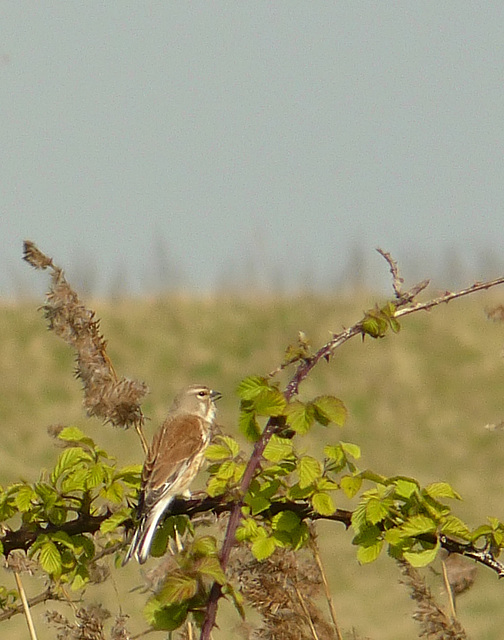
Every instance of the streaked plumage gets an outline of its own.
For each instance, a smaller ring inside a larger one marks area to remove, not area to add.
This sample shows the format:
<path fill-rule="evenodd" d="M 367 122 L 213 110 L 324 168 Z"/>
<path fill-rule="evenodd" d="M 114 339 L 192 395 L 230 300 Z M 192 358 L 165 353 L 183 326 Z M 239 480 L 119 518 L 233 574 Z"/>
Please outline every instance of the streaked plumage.
<path fill-rule="evenodd" d="M 192 385 L 182 390 L 176 397 L 166 419 L 155 435 L 147 454 L 142 473 L 138 507 L 139 524 L 134 534 L 123 564 L 133 556 L 142 564 L 147 560 L 158 522 L 174 498 L 186 491 L 201 467 L 204 457 L 204 451 L 209 443 L 216 410 L 214 402 L 221 397 L 220 393 L 200 385 Z"/>

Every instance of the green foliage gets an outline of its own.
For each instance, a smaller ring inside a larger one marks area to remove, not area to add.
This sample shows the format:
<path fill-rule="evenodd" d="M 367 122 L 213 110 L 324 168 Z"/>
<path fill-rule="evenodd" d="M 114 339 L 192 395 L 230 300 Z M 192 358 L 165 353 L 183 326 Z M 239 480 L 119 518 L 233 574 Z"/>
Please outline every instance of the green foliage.
<path fill-rule="evenodd" d="M 255 441 L 260 437 L 261 430 L 258 421 L 258 417 L 276 417 L 285 415 L 286 405 L 286 401 L 282 393 L 266 378 L 258 376 L 249 376 L 242 381 L 238 387 L 237 392 L 241 400 L 240 407 L 239 428 L 248 440 Z"/>
<path fill-rule="evenodd" d="M 197 622 L 201 622 L 201 612 L 208 597 L 209 590 L 214 582 L 226 588 L 225 592 L 239 609 L 241 614 L 240 598 L 233 586 L 229 584 L 218 558 L 217 541 L 213 536 L 201 536 L 195 538 L 178 554 L 174 558 L 175 566 L 166 576 L 161 586 L 154 596 L 150 598 L 144 610 L 144 615 L 154 629 L 171 631 L 182 625 L 190 613 Z"/>
<path fill-rule="evenodd" d="M 375 560 L 386 542 L 390 556 L 406 560 L 415 567 L 425 566 L 434 560 L 440 547 L 438 533 L 445 533 L 466 540 L 470 540 L 470 532 L 465 524 L 450 513 L 450 508 L 438 499 L 461 499 L 448 483 L 440 482 L 431 484 L 422 489 L 416 481 L 407 477 L 378 478 L 373 473 L 371 476 L 377 483 L 375 487 L 364 492 L 357 507 L 353 512 L 352 526 L 356 534 L 353 543 L 359 547 L 357 555 L 360 562 L 365 563 Z M 370 473 L 364 472 L 362 477 L 370 477 Z"/>
<path fill-rule="evenodd" d="M 99 530 L 103 537 L 99 543 L 105 546 L 112 540 L 122 539 L 121 525 L 132 516 L 126 503 L 138 490 L 141 467 L 138 465 L 117 469 L 115 460 L 75 426 L 62 429 L 58 437 L 66 445 L 51 472 L 42 472 L 40 481 L 35 483 L 15 483 L 0 492 L 0 520 L 6 523 L 18 513 L 21 517 L 24 526 L 40 532 L 29 549 L 29 556 L 37 561 L 42 571 L 59 584 L 67 583 L 75 590 L 83 588 L 88 582 L 90 577 L 89 566 L 96 553 L 96 542 L 92 535 L 78 533 L 71 536 L 62 528 L 75 519 L 87 515 L 104 517 Z"/>
<path fill-rule="evenodd" d="M 380 338 L 384 337 L 389 329 L 396 333 L 400 332 L 400 325 L 395 317 L 396 307 L 393 302 L 389 302 L 381 308 L 377 306 L 373 309 L 366 312 L 363 320 L 361 324 L 362 328 L 363 334 L 368 335 L 374 338 Z"/>
<path fill-rule="evenodd" d="M 211 444 L 207 449 L 205 454 L 207 459 L 212 463 L 208 468 L 210 475 L 207 485 L 207 494 L 212 497 L 225 494 L 238 486 L 241 480 L 245 468 L 245 464 L 241 457 L 239 444 L 232 438 L 228 436 L 217 436 L 215 444 Z"/>

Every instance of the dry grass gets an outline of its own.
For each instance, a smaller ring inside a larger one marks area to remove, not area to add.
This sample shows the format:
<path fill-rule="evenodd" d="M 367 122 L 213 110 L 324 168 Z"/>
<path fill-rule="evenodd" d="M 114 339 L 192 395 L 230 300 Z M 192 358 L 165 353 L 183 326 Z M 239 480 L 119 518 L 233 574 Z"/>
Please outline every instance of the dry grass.
<path fill-rule="evenodd" d="M 457 301 L 428 313 L 404 319 L 401 334 L 380 340 L 353 341 L 342 348 L 330 365 L 322 364 L 301 388 L 305 397 L 331 392 L 344 400 L 351 414 L 343 432 L 320 429 L 306 440 L 306 449 L 315 449 L 332 438 L 360 443 L 363 453 L 361 465 L 386 474 L 409 474 L 424 482 L 447 479 L 465 498 L 455 511 L 473 525 L 482 523 L 488 514 L 504 519 L 500 478 L 504 462 L 503 431 L 488 431 L 484 425 L 504 420 L 502 396 L 504 325 L 487 320 L 483 309 L 496 301 L 495 294 L 483 293 L 470 300 Z M 168 299 L 136 300 L 91 303 L 101 321 L 101 329 L 108 342 L 108 353 L 118 374 L 146 381 L 152 391 L 143 406 L 149 435 L 161 420 L 176 390 L 188 382 L 206 382 L 226 394 L 219 405 L 219 419 L 225 430 L 235 435 L 238 402 L 233 392 L 243 375 L 270 372 L 281 360 L 286 344 L 295 342 L 298 330 L 303 330 L 315 346 L 327 340 L 328 332 L 352 323 L 374 302 L 371 298 L 352 301 L 309 296 L 287 299 L 249 299 L 172 296 Z M 39 468 L 53 465 L 58 453 L 45 430 L 51 423 L 77 424 L 125 464 L 142 461 L 142 451 L 135 432 L 116 429 L 84 415 L 80 385 L 73 376 L 74 362 L 71 350 L 46 331 L 42 314 L 36 311 L 39 301 L 29 305 L 0 307 L 0 419 L 4 430 L 0 455 L 0 482 L 37 479 Z M 385 557 L 370 566 L 358 567 L 349 534 L 336 524 L 319 525 L 319 543 L 334 596 L 340 626 L 376 640 L 407 639 L 418 636 L 407 591 L 399 583 L 396 565 Z M 459 600 L 457 614 L 470 637 L 497 640 L 501 637 L 502 586 L 493 575 L 480 568 L 474 588 Z M 137 566 L 115 572 L 115 582 L 90 588 L 89 593 L 111 610 L 112 620 L 122 613 L 136 618 L 145 596 L 128 590 L 139 582 Z M 4 637 L 26 637 L 25 621 L 19 617 L 2 625 Z M 44 639 L 43 604 L 33 611 L 40 638 Z M 222 623 L 214 638 L 228 638 L 231 623 Z M 29 596 L 43 591 L 43 584 L 27 581 Z M 436 597 L 442 581 L 432 578 L 432 591 Z M 142 624 L 131 622 L 132 633 L 139 633 Z M 10 573 L 0 581 L 9 584 Z"/>

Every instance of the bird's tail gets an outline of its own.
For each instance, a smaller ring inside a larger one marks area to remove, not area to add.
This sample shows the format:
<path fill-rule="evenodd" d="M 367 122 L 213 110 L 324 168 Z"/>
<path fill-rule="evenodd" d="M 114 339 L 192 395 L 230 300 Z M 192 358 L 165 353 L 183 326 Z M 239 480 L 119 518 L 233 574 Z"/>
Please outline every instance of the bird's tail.
<path fill-rule="evenodd" d="M 122 564 L 125 565 L 133 556 L 141 564 L 145 563 L 148 558 L 154 535 L 156 531 L 158 523 L 165 509 L 154 509 L 143 517 L 142 517 L 134 534 L 128 550 Z"/>

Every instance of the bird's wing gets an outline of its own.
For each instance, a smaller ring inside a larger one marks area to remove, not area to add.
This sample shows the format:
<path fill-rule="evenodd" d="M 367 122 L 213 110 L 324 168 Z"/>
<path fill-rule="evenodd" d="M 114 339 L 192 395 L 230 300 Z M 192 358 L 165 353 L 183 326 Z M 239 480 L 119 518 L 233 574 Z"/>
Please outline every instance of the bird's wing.
<path fill-rule="evenodd" d="M 180 415 L 167 418 L 154 437 L 147 456 L 142 473 L 142 486 L 139 510 L 145 513 L 168 492 L 201 452 L 206 444 L 206 426 L 200 417 L 188 415 Z"/>

